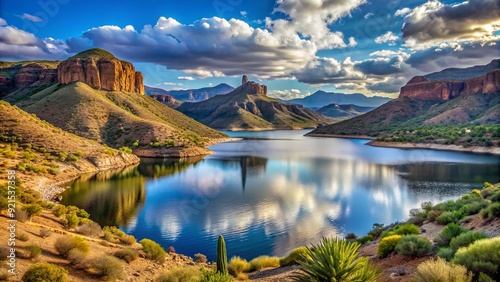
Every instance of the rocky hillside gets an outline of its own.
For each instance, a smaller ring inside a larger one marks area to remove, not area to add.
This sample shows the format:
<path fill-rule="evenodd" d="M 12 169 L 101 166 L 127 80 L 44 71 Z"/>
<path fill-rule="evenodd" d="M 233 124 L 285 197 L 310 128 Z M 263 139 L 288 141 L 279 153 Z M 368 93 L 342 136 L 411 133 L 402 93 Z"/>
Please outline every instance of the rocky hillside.
<path fill-rule="evenodd" d="M 224 83 L 211 87 L 206 87 L 198 89 L 176 90 L 172 90 L 168 91 L 160 88 L 156 88 L 145 86 L 146 94 L 151 95 L 169 95 L 175 99 L 180 101 L 184 101 L 193 102 L 203 101 L 215 96 L 228 93 L 234 90 L 234 87 Z"/>
<path fill-rule="evenodd" d="M 291 104 L 287 104 L 267 96 L 267 86 L 250 81 L 244 76 L 242 80 L 242 85 L 237 88 L 228 94 L 215 96 L 205 101 L 194 103 L 185 102 L 177 110 L 213 128 L 233 130 L 237 130 L 290 129 L 312 128 L 320 124 L 331 123 L 333 120 L 304 107 L 300 105 Z"/>
<path fill-rule="evenodd" d="M 15 88 L 6 94 L 3 99 L 18 106 L 27 111 L 36 115 L 52 124 L 77 135 L 104 143 L 111 147 L 118 148 L 125 146 L 133 149 L 137 155 L 151 157 L 184 157 L 211 153 L 203 147 L 209 145 L 226 136 L 195 121 L 142 93 L 142 81 L 137 80 L 138 75 L 130 63 L 118 60 L 111 53 L 98 49 L 91 49 L 59 63 L 57 72 L 61 83 L 46 84 L 36 87 Z"/>
<path fill-rule="evenodd" d="M 134 155 L 118 151 L 102 145 L 95 141 L 80 137 L 60 129 L 4 101 L 0 101 L 0 110 L 2 114 L 0 121 L 0 145 L 1 151 L 0 160 L 3 164 L 2 169 L 7 167 L 16 168 L 17 173 L 23 176 L 23 181 L 34 181 L 36 175 L 44 175 L 49 178 L 53 179 L 73 177 L 85 172 L 92 172 L 114 168 L 118 168 L 138 163 L 139 159 Z"/>
<path fill-rule="evenodd" d="M 131 63 L 117 59 L 110 53 L 101 49 L 95 48 L 80 53 L 60 63 L 57 68 L 58 82 L 61 84 L 67 84 L 78 81 L 83 82 L 97 90 L 132 92 L 133 93 L 144 94 L 143 76 L 140 72 L 136 72 L 134 67 Z"/>
<path fill-rule="evenodd" d="M 486 72 L 472 78 L 436 81 L 430 80 L 424 76 L 418 76 L 411 79 L 401 90 L 400 96 L 396 99 L 385 104 L 374 110 L 355 118 L 315 130 L 311 134 L 365 135 L 376 136 L 390 133 L 396 129 L 411 126 L 459 124 L 471 123 L 478 124 L 500 124 L 500 69 L 492 70 L 488 67 L 482 67 L 477 66 L 470 68 L 472 73 L 478 74 L 480 69 Z M 459 69 L 455 73 L 446 69 L 444 74 L 434 73 L 430 77 L 456 77 L 460 74 L 466 74 L 468 69 Z"/>
<path fill-rule="evenodd" d="M 462 95 L 471 95 L 479 93 L 492 94 L 500 92 L 500 69 L 496 69 L 485 74 L 471 78 L 462 80 L 455 79 L 453 80 L 430 80 L 423 76 L 418 76 L 411 79 L 406 85 L 401 88 L 400 97 L 407 97 L 412 99 L 427 100 L 438 100 L 447 101 Z"/>
<path fill-rule="evenodd" d="M 0 97 L 1 97 L 14 89 L 19 89 L 29 87 L 35 87 L 47 85 L 57 82 L 57 72 L 56 68 L 60 61 L 51 62 L 53 61 L 25 61 L 23 62 L 0 62 Z"/>

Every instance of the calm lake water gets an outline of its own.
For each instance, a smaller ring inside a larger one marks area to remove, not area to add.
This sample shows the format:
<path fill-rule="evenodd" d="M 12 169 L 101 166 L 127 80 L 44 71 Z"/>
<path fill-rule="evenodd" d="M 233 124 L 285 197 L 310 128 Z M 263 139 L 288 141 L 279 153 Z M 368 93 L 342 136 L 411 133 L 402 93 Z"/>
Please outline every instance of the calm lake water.
<path fill-rule="evenodd" d="M 500 158 L 493 156 L 440 151 L 378 148 L 365 145 L 369 140 L 302 137 L 307 131 L 224 132 L 233 137 L 249 137 L 249 140 L 216 144 L 209 148 L 216 153 L 204 158 L 184 160 L 143 160 L 140 165 L 119 171 L 101 173 L 76 180 L 63 195 L 63 203 L 85 208 L 91 214 L 91 218 L 103 225 L 116 224 L 139 239 L 150 238 L 160 243 L 165 247 L 174 246 L 177 252 L 191 256 L 201 252 L 214 261 L 217 238 L 221 233 L 226 238 L 228 257 L 236 255 L 249 259 L 263 254 L 283 256 L 296 247 L 316 242 L 323 236 L 342 236 L 350 232 L 362 235 L 369 231 L 374 223 L 386 224 L 407 219 L 410 209 L 418 207 L 425 201 L 440 202 L 481 187 L 483 182 L 500 182 Z"/>

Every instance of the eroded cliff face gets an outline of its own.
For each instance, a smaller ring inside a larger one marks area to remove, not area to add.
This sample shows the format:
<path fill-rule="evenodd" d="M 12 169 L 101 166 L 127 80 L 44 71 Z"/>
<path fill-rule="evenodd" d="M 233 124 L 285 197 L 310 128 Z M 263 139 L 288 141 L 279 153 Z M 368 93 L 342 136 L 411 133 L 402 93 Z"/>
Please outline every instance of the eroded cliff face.
<path fill-rule="evenodd" d="M 57 68 L 58 80 L 60 84 L 68 84 L 72 82 L 79 81 L 83 82 L 96 89 L 101 90 L 130 92 L 135 93 L 144 94 L 144 87 L 142 74 L 136 71 L 131 63 L 119 60 L 115 58 L 101 58 L 90 57 L 86 58 L 71 58 L 60 63 Z"/>
<path fill-rule="evenodd" d="M 23 65 L 25 66 L 19 65 L 1 69 L 7 73 L 12 72 L 16 73 L 15 75 L 10 77 L 5 75 L 0 75 L 0 89 L 5 89 L 6 91 L 13 88 L 18 88 L 52 83 L 57 82 L 57 69 L 51 69 L 46 66 L 40 64 L 32 63 L 34 64 Z"/>
<path fill-rule="evenodd" d="M 422 100 L 439 100 L 446 101 L 462 95 L 471 95 L 481 93 L 491 94 L 496 93 L 500 93 L 500 70 L 498 69 L 487 73 L 484 75 L 464 80 L 431 81 L 423 76 L 417 76 L 411 79 L 406 85 L 401 88 L 400 97 L 405 97 Z"/>
<path fill-rule="evenodd" d="M 243 74 L 242 81 L 242 85 L 237 88 L 233 91 L 238 93 L 243 92 L 249 94 L 253 94 L 262 95 L 266 96 L 267 94 L 267 87 L 268 86 L 259 84 L 253 81 L 249 81 L 247 76 Z"/>

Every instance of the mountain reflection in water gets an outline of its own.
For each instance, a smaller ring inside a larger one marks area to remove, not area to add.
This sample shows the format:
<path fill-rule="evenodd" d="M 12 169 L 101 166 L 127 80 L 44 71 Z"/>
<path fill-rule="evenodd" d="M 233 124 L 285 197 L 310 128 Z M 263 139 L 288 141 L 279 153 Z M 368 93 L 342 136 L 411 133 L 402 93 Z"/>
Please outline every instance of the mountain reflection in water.
<path fill-rule="evenodd" d="M 374 223 L 390 223 L 408 218 L 409 210 L 426 201 L 437 202 L 454 198 L 473 189 L 481 187 L 483 182 L 499 182 L 499 157 L 447 152 L 420 150 L 409 151 L 365 146 L 362 140 L 297 137 L 295 132 L 255 133 L 257 134 L 276 134 L 280 140 L 248 140 L 218 144 L 211 147 L 216 153 L 201 160 L 143 160 L 139 166 L 111 175 L 97 176 L 73 183 L 73 188 L 64 193 L 64 203 L 83 207 L 90 212 L 91 218 L 103 225 L 117 224 L 138 239 L 149 238 L 161 243 L 163 247 L 174 246 L 177 252 L 192 256 L 196 253 L 203 253 L 212 261 L 218 235 L 225 235 L 229 257 L 236 255 L 249 259 L 263 254 L 283 256 L 293 248 L 316 242 L 323 236 L 342 236 L 349 232 L 361 235 L 369 231 Z"/>

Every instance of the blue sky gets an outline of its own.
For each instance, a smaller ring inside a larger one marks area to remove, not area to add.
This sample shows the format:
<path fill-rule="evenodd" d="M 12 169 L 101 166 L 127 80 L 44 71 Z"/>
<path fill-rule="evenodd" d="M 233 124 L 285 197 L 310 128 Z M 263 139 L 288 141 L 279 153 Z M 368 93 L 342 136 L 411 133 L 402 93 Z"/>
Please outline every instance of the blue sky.
<path fill-rule="evenodd" d="M 268 0 L 254 1 L 234 0 L 156 1 L 36 0 L 2 1 L 0 3 L 0 60 L 55 59 L 62 60 L 88 48 L 101 47 L 126 60 L 133 62 L 137 70 L 143 72 L 146 85 L 168 89 L 206 87 L 224 82 L 237 87 L 241 74 L 247 74 L 252 79 L 268 85 L 271 96 L 286 98 L 302 97 L 320 89 L 330 91 L 395 97 L 400 88 L 413 76 L 440 70 L 447 67 L 463 67 L 486 63 L 500 56 L 500 0 L 471 0 L 467 1 L 431 0 Z"/>

